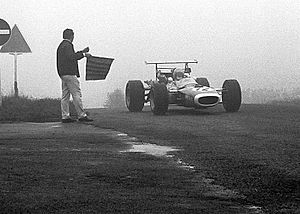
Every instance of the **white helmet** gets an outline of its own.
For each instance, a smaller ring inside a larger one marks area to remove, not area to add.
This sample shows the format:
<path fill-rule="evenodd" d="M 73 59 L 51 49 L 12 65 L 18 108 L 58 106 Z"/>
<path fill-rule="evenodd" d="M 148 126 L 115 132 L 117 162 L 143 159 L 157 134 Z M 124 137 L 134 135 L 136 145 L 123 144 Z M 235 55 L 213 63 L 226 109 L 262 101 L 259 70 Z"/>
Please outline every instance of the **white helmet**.
<path fill-rule="evenodd" d="M 182 79 L 183 77 L 184 79 L 184 69 L 180 69 L 176 68 L 173 73 L 173 77 L 175 81 L 178 80 Z"/>

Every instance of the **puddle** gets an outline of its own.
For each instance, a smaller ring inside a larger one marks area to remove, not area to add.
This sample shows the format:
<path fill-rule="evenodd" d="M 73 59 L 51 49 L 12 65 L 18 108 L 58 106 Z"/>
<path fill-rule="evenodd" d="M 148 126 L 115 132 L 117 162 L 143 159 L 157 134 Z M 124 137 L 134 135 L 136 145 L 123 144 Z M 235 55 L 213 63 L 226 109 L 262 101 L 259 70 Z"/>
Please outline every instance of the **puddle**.
<path fill-rule="evenodd" d="M 195 171 L 195 166 L 189 164 L 180 159 L 176 159 L 174 154 L 168 154 L 171 152 L 181 151 L 182 149 L 177 148 L 172 146 L 163 146 L 155 144 L 145 143 L 141 141 L 139 141 L 136 137 L 132 137 L 125 133 L 118 133 L 115 135 L 115 139 L 116 138 L 122 142 L 131 146 L 130 148 L 126 150 L 120 151 L 122 153 L 142 153 L 150 155 L 157 157 L 164 157 L 170 159 L 176 163 L 177 167 L 187 170 Z"/>
<path fill-rule="evenodd" d="M 128 134 L 122 133 L 118 133 L 117 136 L 126 136 L 124 137 L 128 136 Z"/>
<path fill-rule="evenodd" d="M 61 128 L 63 126 L 61 125 L 55 125 L 51 126 L 51 128 Z"/>
<path fill-rule="evenodd" d="M 255 214 L 264 214 L 264 212 L 263 212 L 261 207 L 255 206 L 246 206 L 247 210 L 248 209 Z"/>
<path fill-rule="evenodd" d="M 179 159 L 175 162 L 180 166 L 178 167 L 189 170 L 195 171 L 195 166 L 189 164 Z"/>
<path fill-rule="evenodd" d="M 115 133 L 114 138 L 126 144 L 130 145 L 130 148 L 119 152 L 124 153 L 142 153 L 158 157 L 163 157 L 169 159 L 175 163 L 177 167 L 193 172 L 196 172 L 196 167 L 177 158 L 175 154 L 168 154 L 171 152 L 178 151 L 182 151 L 182 149 L 170 146 L 162 146 L 155 144 L 145 143 L 141 141 L 134 137 L 129 136 L 128 134 L 122 133 Z M 214 179 L 207 178 L 200 176 L 194 180 L 195 188 L 206 189 L 206 191 L 202 194 L 207 197 L 215 197 L 227 200 L 234 199 L 245 199 L 246 197 L 238 192 L 234 190 L 232 190 L 220 185 L 214 184 Z M 238 208 L 246 209 L 252 214 L 263 214 L 262 208 L 255 206 L 245 206 Z"/>
<path fill-rule="evenodd" d="M 158 145 L 154 144 L 147 144 L 149 143 L 141 144 L 137 144 L 137 142 L 126 142 L 126 144 L 130 144 L 132 146 L 130 149 L 120 152 L 126 152 L 139 153 L 143 153 L 151 155 L 158 157 L 163 157 L 163 156 L 167 157 L 168 152 L 179 151 L 181 150 L 173 147 L 163 146 Z"/>
<path fill-rule="evenodd" d="M 120 141 L 126 144 L 130 145 L 130 148 L 119 152 L 124 153 L 143 153 L 154 156 L 159 157 L 168 157 L 166 158 L 174 157 L 174 156 L 167 153 L 171 152 L 178 151 L 182 150 L 171 146 L 162 146 L 155 144 L 145 143 L 139 140 L 135 137 L 129 136 L 128 134 L 119 132 L 115 134 L 115 138 Z"/>

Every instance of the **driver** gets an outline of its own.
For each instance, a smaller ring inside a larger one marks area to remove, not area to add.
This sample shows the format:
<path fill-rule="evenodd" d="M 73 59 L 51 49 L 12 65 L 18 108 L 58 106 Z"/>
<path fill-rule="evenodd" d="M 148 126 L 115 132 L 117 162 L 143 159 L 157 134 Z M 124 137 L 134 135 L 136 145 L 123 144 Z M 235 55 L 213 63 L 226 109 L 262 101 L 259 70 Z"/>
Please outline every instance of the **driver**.
<path fill-rule="evenodd" d="M 194 80 L 195 79 L 189 76 L 185 76 L 184 70 L 182 69 L 175 69 L 173 74 L 175 83 L 178 88 L 180 89 L 186 87 L 193 87 L 198 83 Z"/>
<path fill-rule="evenodd" d="M 173 77 L 174 81 L 178 81 L 184 78 L 184 71 L 181 69 L 175 69 L 173 75 Z"/>

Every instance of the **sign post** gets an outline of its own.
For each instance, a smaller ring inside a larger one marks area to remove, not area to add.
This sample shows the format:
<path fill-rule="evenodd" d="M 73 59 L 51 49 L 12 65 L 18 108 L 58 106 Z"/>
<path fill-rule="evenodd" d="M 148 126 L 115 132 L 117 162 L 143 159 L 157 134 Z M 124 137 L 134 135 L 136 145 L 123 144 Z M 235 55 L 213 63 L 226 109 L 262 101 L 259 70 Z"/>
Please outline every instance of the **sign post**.
<path fill-rule="evenodd" d="M 23 53 L 18 53 L 14 52 L 16 53 L 11 53 L 9 54 L 14 56 L 14 87 L 15 97 L 18 97 L 19 92 L 18 88 L 17 79 L 17 56 L 22 54 Z"/>
<path fill-rule="evenodd" d="M 0 53 L 9 53 L 9 54 L 14 56 L 14 88 L 15 96 L 18 97 L 19 92 L 18 88 L 17 79 L 17 56 L 22 54 L 25 53 L 31 53 L 31 49 L 30 48 L 26 42 L 20 31 L 17 26 L 15 24 L 11 31 L 11 35 L 9 40 L 5 45 L 4 44 L 0 50 Z"/>
<path fill-rule="evenodd" d="M 5 20 L 1 19 L 0 20 L 0 47 L 6 43 L 9 39 L 11 35 L 11 29 L 9 25 Z M 2 105 L 2 98 L 1 81 L 1 66 L 0 68 L 0 108 Z"/>

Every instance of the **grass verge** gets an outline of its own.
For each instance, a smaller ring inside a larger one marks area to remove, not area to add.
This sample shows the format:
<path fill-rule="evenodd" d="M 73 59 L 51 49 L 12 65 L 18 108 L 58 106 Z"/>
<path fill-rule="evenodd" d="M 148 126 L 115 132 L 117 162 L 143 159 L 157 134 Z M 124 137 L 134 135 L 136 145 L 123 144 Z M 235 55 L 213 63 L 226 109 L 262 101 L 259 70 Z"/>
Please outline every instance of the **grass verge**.
<path fill-rule="evenodd" d="M 41 99 L 31 98 L 24 96 L 17 97 L 11 96 L 5 96 L 2 101 L 2 105 L 0 108 L 0 122 L 18 122 L 22 121 L 27 122 L 42 122 L 59 121 L 61 116 L 60 103 L 60 99 L 46 98 Z M 73 105 L 70 105 L 71 114 L 74 115 L 75 111 Z"/>

